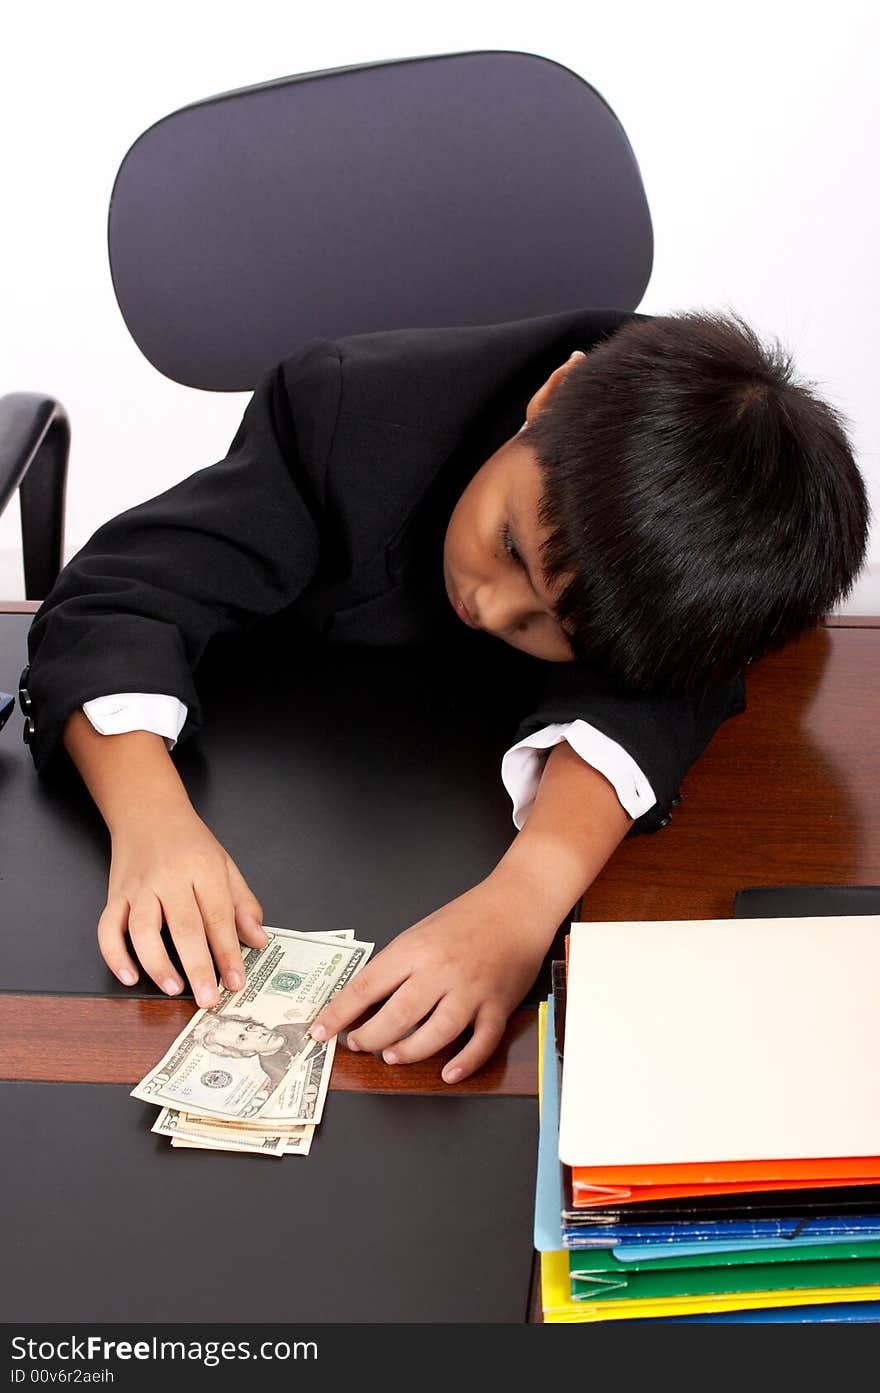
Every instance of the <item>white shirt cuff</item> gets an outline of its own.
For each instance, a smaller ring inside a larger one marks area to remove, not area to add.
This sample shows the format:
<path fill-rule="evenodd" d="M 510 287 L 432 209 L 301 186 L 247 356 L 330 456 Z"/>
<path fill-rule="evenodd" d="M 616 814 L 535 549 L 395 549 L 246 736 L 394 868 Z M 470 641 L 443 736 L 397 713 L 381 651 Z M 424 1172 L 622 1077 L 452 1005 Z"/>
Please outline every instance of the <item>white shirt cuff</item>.
<path fill-rule="evenodd" d="M 549 750 L 565 739 L 578 755 L 610 781 L 625 811 L 635 820 L 657 802 L 653 788 L 637 763 L 624 748 L 582 719 L 573 722 L 550 724 L 524 738 L 506 752 L 502 759 L 501 778 L 513 804 L 513 821 L 519 831 L 531 812 Z"/>
<path fill-rule="evenodd" d="M 187 707 L 172 695 L 131 692 L 102 696 L 85 702 L 82 709 L 95 729 L 103 735 L 123 733 L 135 730 L 144 730 L 164 736 L 169 753 L 174 748 L 187 716 Z"/>

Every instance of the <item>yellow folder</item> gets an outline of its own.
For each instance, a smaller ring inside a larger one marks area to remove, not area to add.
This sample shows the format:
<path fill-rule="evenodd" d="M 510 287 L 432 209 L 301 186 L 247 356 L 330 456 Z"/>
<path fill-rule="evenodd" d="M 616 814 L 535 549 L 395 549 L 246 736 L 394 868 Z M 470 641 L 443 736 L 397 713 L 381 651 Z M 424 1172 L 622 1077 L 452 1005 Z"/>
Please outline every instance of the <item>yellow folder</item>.
<path fill-rule="evenodd" d="M 837 1303 L 852 1301 L 880 1301 L 880 1285 L 825 1288 L 805 1288 L 738 1293 L 707 1294 L 661 1299 L 606 1300 L 599 1304 L 571 1299 L 568 1252 L 559 1251 L 541 1253 L 542 1306 L 545 1323 L 575 1323 L 605 1320 L 672 1316 L 777 1307 Z"/>

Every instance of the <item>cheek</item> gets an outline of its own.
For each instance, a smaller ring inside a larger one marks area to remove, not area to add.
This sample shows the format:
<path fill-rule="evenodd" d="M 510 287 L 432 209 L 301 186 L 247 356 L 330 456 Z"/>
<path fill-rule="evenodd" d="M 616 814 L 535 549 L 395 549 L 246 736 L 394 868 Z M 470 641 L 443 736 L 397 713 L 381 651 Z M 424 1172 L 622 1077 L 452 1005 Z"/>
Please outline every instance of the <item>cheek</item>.
<path fill-rule="evenodd" d="M 482 539 L 486 536 L 488 499 L 485 489 L 479 484 L 477 475 L 470 483 L 460 497 L 451 515 L 446 534 L 445 554 L 449 563 L 459 571 L 476 572 L 484 563 L 484 547 Z"/>
<path fill-rule="evenodd" d="M 444 537 L 443 548 L 443 559 L 446 566 L 454 567 L 457 550 L 458 525 L 457 510 L 454 510 L 449 520 Z"/>
<path fill-rule="evenodd" d="M 450 520 L 444 540 L 443 557 L 448 579 L 460 586 L 471 570 L 473 565 L 471 538 L 468 531 L 468 518 L 466 510 L 458 506 Z"/>

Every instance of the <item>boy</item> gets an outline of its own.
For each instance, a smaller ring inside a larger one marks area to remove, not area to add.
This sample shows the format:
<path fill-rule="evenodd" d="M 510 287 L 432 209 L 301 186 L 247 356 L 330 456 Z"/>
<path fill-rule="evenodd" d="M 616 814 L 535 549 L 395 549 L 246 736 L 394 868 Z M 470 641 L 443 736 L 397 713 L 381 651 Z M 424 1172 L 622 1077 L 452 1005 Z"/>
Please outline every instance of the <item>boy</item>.
<path fill-rule="evenodd" d="M 192 673 L 211 638 L 286 609 L 335 642 L 431 644 L 463 673 L 473 661 L 500 666 L 525 715 L 502 767 L 519 833 L 487 879 L 399 935 L 319 1014 L 310 1033 L 321 1041 L 386 1001 L 348 1037 L 349 1048 L 381 1051 L 388 1064 L 426 1059 L 471 1027 L 472 1035 L 442 1071 L 451 1084 L 480 1068 L 498 1043 L 508 1016 L 530 987 L 559 924 L 625 835 L 665 825 L 683 775 L 724 719 L 744 708 L 743 665 L 815 623 L 848 591 L 865 558 L 867 497 L 838 416 L 791 377 L 789 359 L 764 349 L 741 319 L 716 315 L 650 316 L 590 309 L 475 328 L 388 331 L 308 344 L 259 383 L 225 459 L 104 525 L 64 569 L 29 631 L 28 742 L 41 769 L 61 742 L 79 769 L 111 832 L 113 863 L 97 936 L 105 961 L 124 983 L 138 979 L 125 934 L 145 971 L 170 994 L 183 988 L 159 938 L 164 916 L 199 1005 L 218 999 L 214 964 L 233 991 L 243 975 L 239 942 L 262 946 L 262 909 L 238 868 L 195 814 L 168 752 L 201 723 Z"/>

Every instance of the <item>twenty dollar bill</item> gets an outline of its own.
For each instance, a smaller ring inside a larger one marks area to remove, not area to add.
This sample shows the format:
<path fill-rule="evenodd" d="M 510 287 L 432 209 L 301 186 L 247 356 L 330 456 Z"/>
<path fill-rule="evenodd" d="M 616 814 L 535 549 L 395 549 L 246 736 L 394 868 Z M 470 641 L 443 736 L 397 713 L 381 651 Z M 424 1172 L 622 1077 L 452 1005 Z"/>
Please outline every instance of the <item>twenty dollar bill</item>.
<path fill-rule="evenodd" d="M 340 937 L 265 927 L 269 941 L 265 947 L 243 949 L 247 984 L 236 992 L 222 988 L 217 1006 L 198 1010 L 161 1060 L 130 1093 L 138 1099 L 204 1119 L 260 1125 L 278 1123 L 279 1129 L 319 1122 L 323 1109 L 336 1037 L 323 1044 L 310 1040 L 307 1027 L 329 1000 L 364 966 L 374 945 Z"/>

